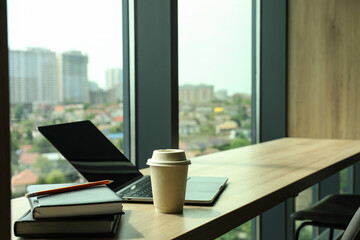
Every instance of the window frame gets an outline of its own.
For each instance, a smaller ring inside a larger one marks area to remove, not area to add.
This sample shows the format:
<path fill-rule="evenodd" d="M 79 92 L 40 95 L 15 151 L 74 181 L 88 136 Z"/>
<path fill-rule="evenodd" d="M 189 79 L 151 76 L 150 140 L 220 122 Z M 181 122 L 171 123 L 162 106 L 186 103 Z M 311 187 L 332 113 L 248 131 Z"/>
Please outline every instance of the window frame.
<path fill-rule="evenodd" d="M 287 0 L 278 1 L 274 0 L 259 1 L 260 15 L 260 69 L 259 94 L 259 123 L 260 127 L 259 132 L 259 142 L 263 142 L 287 136 L 287 87 L 287 24 Z M 294 223 L 290 220 L 289 215 L 294 209 L 294 197 L 265 212 L 258 217 L 256 235 L 256 239 L 272 239 L 276 236 L 277 239 L 291 239 L 294 233 Z"/>
<path fill-rule="evenodd" d="M 143 168 L 147 167 L 146 160 L 151 157 L 152 151 L 159 148 L 178 148 L 179 135 L 178 130 L 179 125 L 178 80 L 178 25 L 177 0 L 152 0 L 146 1 L 132 0 L 128 0 L 129 18 L 129 23 L 134 22 L 134 30 L 133 37 L 130 31 L 127 36 L 129 39 L 133 38 L 135 43 L 133 49 L 129 45 L 123 46 L 129 50 L 123 50 L 129 52 L 129 74 L 123 77 L 129 84 L 128 93 L 123 93 L 129 97 L 129 118 L 127 121 L 131 123 L 129 129 L 130 149 L 130 158 L 139 168 Z M 256 58 L 255 55 L 252 60 L 253 64 L 252 75 L 252 106 L 255 111 L 256 103 L 258 100 L 256 96 L 256 68 L 255 64 Z M 256 139 L 259 125 L 252 124 L 252 143 L 257 143 Z M 253 110 L 252 122 L 256 119 L 258 114 Z M 256 50 L 255 43 L 251 53 L 256 54 Z M 151 89 L 152 95 L 146 93 Z M 250 0 L 255 3 L 258 0 Z"/>
<path fill-rule="evenodd" d="M 178 63 L 177 0 L 151 0 L 147 1 L 135 0 L 128 0 L 129 18 L 129 23 L 133 23 L 135 28 L 133 33 L 129 32 L 128 38 L 134 40 L 134 45 L 132 50 L 131 43 L 127 46 L 129 50 L 129 72 L 128 76 L 124 76 L 129 86 L 125 95 L 129 96 L 129 118 L 127 121 L 131 123 L 129 135 L 130 141 L 130 158 L 132 162 L 135 162 L 138 168 L 143 168 L 147 167 L 146 160 L 151 157 L 153 149 L 168 148 L 178 148 Z"/>
<path fill-rule="evenodd" d="M 178 107 L 177 100 L 178 96 L 177 61 L 177 0 L 151 0 L 147 1 L 131 0 L 123 0 L 123 11 L 130 1 L 134 1 L 134 16 L 135 30 L 134 35 L 136 60 L 132 63 L 124 61 L 124 92 L 124 106 L 127 101 L 127 107 L 123 112 L 128 116 L 134 113 L 136 117 L 135 124 L 136 133 L 125 132 L 124 137 L 128 136 L 135 143 L 125 148 L 125 153 L 133 160 L 135 159 L 139 167 L 146 167 L 145 162 L 150 155 L 153 149 L 166 147 L 177 148 L 178 134 Z M 286 41 L 287 1 L 270 1 L 252 0 L 261 6 L 260 17 L 261 21 L 260 44 L 260 86 L 256 86 L 258 103 L 259 130 L 258 134 L 263 141 L 286 136 L 286 93 L 286 65 Z M 0 61 L 2 68 L 0 68 L 0 156 L 1 182 L 0 189 L 2 196 L 0 201 L 1 209 L 1 226 L 0 235 L 8 239 L 11 235 L 10 227 L 10 160 L 9 91 L 8 56 L 7 27 L 7 1 L 0 1 Z M 276 132 L 271 124 L 274 120 L 270 115 L 275 103 L 270 100 L 275 94 L 267 87 L 279 77 L 271 74 L 272 66 L 279 60 L 283 66 L 279 71 L 280 79 L 277 83 L 281 92 L 276 101 L 281 104 L 281 112 L 278 116 L 281 120 L 277 123 Z M 279 13 L 273 9 L 281 10 L 281 23 L 278 27 L 282 28 L 281 33 L 274 32 L 271 28 L 271 18 Z M 276 38 L 280 38 L 283 43 L 284 37 L 285 33 L 285 44 L 274 51 L 276 58 L 268 56 L 266 49 L 276 46 Z M 125 116 L 123 124 L 131 125 L 131 119 Z M 158 98 L 154 101 L 153 96 L 163 95 L 164 91 L 168 91 L 163 98 Z M 131 70 L 131 63 L 135 67 L 133 77 L 130 82 Z M 157 89 L 150 94 L 146 93 L 150 86 Z M 151 53 L 155 52 L 157 61 L 152 61 Z M 152 14 L 156 16 L 158 26 L 151 18 Z M 162 105 L 154 112 L 153 108 L 157 103 Z M 157 43 L 152 35 L 156 35 L 161 41 Z M 136 156 L 131 156 L 129 148 L 133 149 Z M 263 218 L 261 222 L 265 225 L 269 222 Z M 130 43 L 124 41 L 124 51 L 126 47 Z M 354 181 L 359 178 L 358 174 L 354 176 Z M 148 81 L 149 78 L 154 79 L 155 83 Z M 128 60 L 131 54 L 129 49 L 127 57 Z M 260 229 L 260 235 L 266 232 Z M 152 123 L 159 120 L 158 125 Z M 155 49 L 148 49 L 154 45 Z M 360 165 L 356 164 L 356 171 Z M 360 187 L 356 186 L 356 193 Z M 162 75 L 157 71 L 162 70 Z M 129 85 L 134 84 L 132 89 Z M 281 218 L 287 217 L 282 214 Z M 131 15 L 129 11 L 126 16 Z M 134 108 L 129 108 L 133 104 Z M 155 30 L 156 34 L 152 34 Z"/>
<path fill-rule="evenodd" d="M 1 111 L 0 118 L 0 167 L 1 171 L 0 178 L 1 185 L 0 186 L 1 195 L 0 202 L 1 213 L 0 220 L 0 235 L 5 239 L 11 239 L 10 230 L 11 216 L 10 212 L 11 208 L 10 203 L 11 196 L 10 187 L 10 135 L 9 110 L 10 106 L 9 99 L 9 80 L 8 55 L 7 20 L 7 1 L 0 1 L 0 63 L 2 67 L 0 69 L 0 107 Z"/>

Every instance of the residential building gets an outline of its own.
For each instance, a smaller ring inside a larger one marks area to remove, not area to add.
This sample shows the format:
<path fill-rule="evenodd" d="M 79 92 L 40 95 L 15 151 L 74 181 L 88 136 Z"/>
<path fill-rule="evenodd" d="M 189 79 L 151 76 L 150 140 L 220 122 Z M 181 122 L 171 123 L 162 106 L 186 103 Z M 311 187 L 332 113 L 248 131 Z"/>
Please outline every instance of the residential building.
<path fill-rule="evenodd" d="M 36 184 L 38 179 L 38 175 L 30 170 L 28 169 L 26 169 L 21 172 L 12 176 L 11 179 L 11 189 L 13 194 L 21 193 L 25 192 L 25 190 L 27 186 L 32 184 Z"/>
<path fill-rule="evenodd" d="M 217 91 L 216 91 L 215 95 L 216 99 L 221 100 L 227 100 L 228 98 L 227 90 L 226 89 L 222 89 Z"/>
<path fill-rule="evenodd" d="M 213 100 L 214 98 L 214 88 L 212 85 L 208 85 L 204 84 L 194 85 L 187 84 L 185 85 L 179 86 L 179 101 L 187 103 L 188 102 L 208 102 Z"/>
<path fill-rule="evenodd" d="M 97 104 L 112 103 L 116 103 L 123 100 L 123 89 L 122 84 L 119 84 L 115 86 L 108 90 L 104 90 L 99 88 L 96 90 L 90 90 L 89 93 L 89 100 L 90 104 Z"/>

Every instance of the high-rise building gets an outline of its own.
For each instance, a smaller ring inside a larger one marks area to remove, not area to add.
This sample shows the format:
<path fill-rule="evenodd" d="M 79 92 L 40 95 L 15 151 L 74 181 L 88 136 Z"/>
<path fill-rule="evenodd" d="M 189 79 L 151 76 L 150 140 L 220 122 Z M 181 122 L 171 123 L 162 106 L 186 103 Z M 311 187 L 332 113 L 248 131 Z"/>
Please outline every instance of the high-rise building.
<path fill-rule="evenodd" d="M 10 86 L 10 104 L 26 103 L 28 104 L 41 103 L 57 104 L 58 100 L 58 85 L 57 64 L 56 53 L 46 49 L 40 48 L 29 48 L 26 50 L 9 50 L 9 64 Z"/>
<path fill-rule="evenodd" d="M 69 51 L 63 53 L 59 55 L 59 90 L 60 102 L 67 103 L 78 103 L 89 102 L 88 79 L 88 56 L 83 54 L 79 51 Z"/>
<path fill-rule="evenodd" d="M 88 83 L 88 87 L 89 91 L 96 91 L 100 89 L 97 83 L 93 81 L 89 81 Z"/>
<path fill-rule="evenodd" d="M 123 72 L 121 68 L 115 68 L 111 69 L 106 70 L 106 87 L 109 93 L 110 98 L 110 102 L 115 102 L 124 100 L 123 99 Z"/>
<path fill-rule="evenodd" d="M 112 69 L 108 69 L 106 72 L 106 87 L 108 90 L 118 85 L 123 83 L 123 72 L 121 68 L 114 68 Z"/>

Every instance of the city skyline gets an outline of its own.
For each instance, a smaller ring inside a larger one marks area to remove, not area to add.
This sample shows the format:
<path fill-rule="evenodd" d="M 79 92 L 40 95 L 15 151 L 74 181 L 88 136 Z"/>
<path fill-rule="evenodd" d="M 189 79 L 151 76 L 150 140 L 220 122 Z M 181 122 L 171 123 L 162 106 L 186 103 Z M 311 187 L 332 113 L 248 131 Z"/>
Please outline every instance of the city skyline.
<path fill-rule="evenodd" d="M 89 77 L 89 81 L 95 81 L 101 88 L 105 89 L 105 79 L 106 69 L 122 67 L 122 6 L 121 1 L 115 0 L 105 0 L 101 1 L 101 10 L 99 10 L 99 1 L 95 0 L 54 0 L 50 1 L 44 0 L 8 0 L 8 40 L 10 49 L 16 49 L 25 50 L 29 47 L 35 47 L 46 48 L 59 53 L 74 50 L 80 51 L 89 57 L 89 66 L 88 71 Z"/>
<path fill-rule="evenodd" d="M 122 83 L 122 76 L 121 74 L 123 70 L 122 68 L 111 68 L 106 70 L 106 83 L 104 88 L 100 88 L 97 83 L 87 79 L 88 85 L 89 90 L 93 91 L 97 91 L 98 89 L 103 90 L 109 90 L 114 87 L 119 83 Z M 9 49 L 10 60 L 15 53 L 30 54 L 38 53 L 37 54 L 47 54 L 53 55 L 53 58 L 61 58 L 62 54 L 76 53 L 74 54 L 79 55 L 86 57 L 88 62 L 88 56 L 80 51 L 75 50 L 58 53 L 53 51 L 49 49 L 43 48 L 29 47 L 25 50 L 15 49 Z M 181 88 L 188 87 L 188 86 L 192 87 L 211 86 L 213 89 L 214 93 L 221 92 L 226 95 L 228 94 L 228 90 L 223 88 L 217 88 L 214 85 L 206 83 L 179 83 L 179 91 L 181 91 Z M 54 98 L 55 96 L 52 92 L 48 93 L 44 87 L 38 84 L 42 81 L 38 79 L 37 88 L 42 90 L 43 94 L 51 95 L 51 93 Z M 34 68 L 36 62 L 40 61 L 33 58 L 33 60 L 22 62 Z M 19 66 L 16 68 L 10 67 L 11 76 L 18 70 Z M 52 77 L 50 69 L 46 70 L 48 77 Z M 244 94 L 239 92 L 233 92 L 229 95 L 238 94 Z M 31 82 L 27 83 L 24 82 L 23 84 L 31 86 Z M 53 73 L 57 75 L 56 71 L 52 70 Z M 22 88 L 18 85 L 19 89 Z M 96 86 L 92 85 L 95 84 Z"/>
<path fill-rule="evenodd" d="M 89 81 L 95 81 L 101 88 L 106 89 L 106 69 L 117 68 L 122 68 L 122 10 L 121 1 L 115 0 L 107 0 L 101 1 L 101 9 L 98 0 L 79 0 L 75 1 L 67 0 L 8 0 L 8 21 L 9 45 L 10 49 L 20 49 L 24 50 L 28 47 L 42 47 L 58 52 L 63 52 L 71 50 L 78 50 L 89 56 Z M 251 94 L 251 0 L 226 0 L 226 4 L 219 4 L 219 0 L 207 0 L 205 6 L 203 0 L 184 0 L 179 2 L 179 84 L 199 84 L 203 83 L 215 85 L 216 90 L 225 89 L 231 94 L 235 92 Z"/>
<path fill-rule="evenodd" d="M 122 84 L 117 84 L 122 82 L 121 69 L 110 69 L 106 78 L 107 82 L 111 82 L 106 91 L 92 86 L 93 83 L 88 80 L 88 56 L 83 54 L 79 51 L 72 51 L 57 53 L 47 49 L 39 48 L 29 48 L 26 50 L 9 50 L 9 57 L 10 95 L 10 104 L 24 103 L 29 104 L 48 104 L 55 105 L 61 103 L 93 103 L 114 102 L 121 101 L 123 97 Z"/>
<path fill-rule="evenodd" d="M 53 105 L 71 103 L 101 103 L 121 101 L 123 97 L 122 74 L 122 69 L 108 69 L 106 72 L 106 90 L 96 88 L 96 84 L 88 80 L 88 56 L 79 51 L 72 51 L 57 53 L 48 49 L 38 48 L 29 48 L 26 50 L 9 50 L 10 90 L 10 103 L 15 104 L 23 103 L 30 104 L 48 104 Z M 205 103 L 214 100 L 228 100 L 230 96 L 228 95 L 227 90 L 215 90 L 214 85 L 204 84 L 184 84 L 179 86 L 179 102 L 200 102 Z"/>

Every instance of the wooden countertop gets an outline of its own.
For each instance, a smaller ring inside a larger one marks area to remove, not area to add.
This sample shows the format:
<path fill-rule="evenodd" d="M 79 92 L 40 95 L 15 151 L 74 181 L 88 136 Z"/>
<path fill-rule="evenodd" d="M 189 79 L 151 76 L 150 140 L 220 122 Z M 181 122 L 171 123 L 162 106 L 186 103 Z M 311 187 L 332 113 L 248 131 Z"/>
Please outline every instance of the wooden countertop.
<path fill-rule="evenodd" d="M 353 140 L 308 139 L 292 138 L 280 139 L 236 149 L 193 158 L 189 170 L 189 176 L 227 176 L 229 180 L 226 187 L 213 206 L 185 206 L 183 214 L 165 214 L 155 213 L 153 204 L 124 203 L 124 214 L 121 220 L 117 234 L 113 239 L 170 239 L 177 238 L 190 239 L 213 238 L 217 237 L 236 227 L 289 198 L 295 196 L 300 192 L 322 180 L 360 160 L 360 141 Z M 12 223 L 22 215 L 29 207 L 27 199 L 23 198 L 12 199 Z M 149 170 L 144 168 L 143 173 L 148 174 Z"/>

